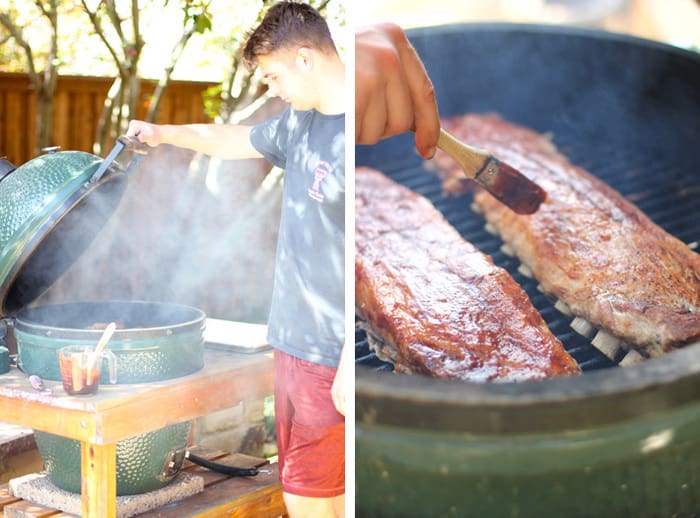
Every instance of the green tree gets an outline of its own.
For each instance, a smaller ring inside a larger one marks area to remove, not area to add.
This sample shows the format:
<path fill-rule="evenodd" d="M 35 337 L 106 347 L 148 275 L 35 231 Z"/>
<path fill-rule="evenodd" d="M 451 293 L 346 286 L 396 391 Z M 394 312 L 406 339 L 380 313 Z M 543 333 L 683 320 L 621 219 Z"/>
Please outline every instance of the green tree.
<path fill-rule="evenodd" d="M 104 45 L 112 59 L 118 73 L 109 91 L 99 123 L 94 150 L 98 154 L 102 154 L 106 146 L 118 136 L 126 131 L 129 120 L 135 117 L 137 105 L 140 98 L 140 85 L 139 62 L 143 49 L 149 38 L 157 39 L 163 27 L 143 27 L 140 18 L 139 0 L 130 0 L 128 7 L 124 1 L 118 3 L 113 0 L 102 0 L 92 9 L 86 0 L 81 0 L 82 7 L 90 20 L 93 29 Z M 169 60 L 165 64 L 155 92 L 149 103 L 148 120 L 155 120 L 161 100 L 177 63 L 191 37 L 197 33 L 203 33 L 211 28 L 211 16 L 208 10 L 212 0 L 179 0 L 183 15 L 182 33 L 170 52 Z M 168 0 L 164 0 L 164 6 L 168 4 Z"/>
<path fill-rule="evenodd" d="M 188 79 L 202 79 L 200 68 L 215 72 L 220 85 L 209 92 L 205 99 L 206 113 L 215 121 L 237 123 L 254 112 L 266 99 L 266 88 L 257 72 L 249 71 L 241 64 L 239 52 L 248 30 L 260 20 L 273 1 L 269 0 L 164 0 L 155 3 L 141 0 L 5 0 L 9 6 L 0 10 L 0 70 L 28 72 L 38 97 L 36 152 L 51 144 L 53 105 L 57 75 L 63 73 L 114 76 L 114 81 L 105 100 L 92 152 L 102 154 L 115 138 L 125 131 L 129 120 L 134 117 L 141 98 L 140 86 L 142 77 L 156 78 L 158 82 L 153 96 L 148 101 L 147 120 L 156 120 L 163 95 L 175 74 Z M 343 27 L 346 21 L 341 0 L 309 0 L 311 4 L 324 14 L 332 27 Z M 163 25 L 161 19 L 167 15 L 169 25 Z M 180 22 L 173 22 L 175 13 L 179 13 Z M 143 65 L 144 56 L 149 65 Z"/>
<path fill-rule="evenodd" d="M 211 14 L 209 12 L 209 7 L 213 0 L 191 0 L 186 2 L 182 5 L 183 15 L 183 32 L 171 51 L 169 59 L 164 68 L 163 72 L 152 97 L 150 101 L 147 116 L 147 121 L 154 122 L 157 116 L 161 101 L 164 93 L 170 81 L 176 65 L 184 53 L 186 45 L 194 34 L 203 34 L 212 28 Z"/>
<path fill-rule="evenodd" d="M 84 10 L 88 16 L 95 32 L 99 37 L 112 58 L 118 73 L 108 93 L 98 127 L 98 133 L 94 147 L 94 152 L 101 155 L 107 138 L 114 138 L 124 130 L 126 125 L 135 112 L 140 92 L 140 78 L 138 74 L 138 61 L 144 45 L 139 22 L 139 9 L 138 0 L 130 0 L 128 9 L 120 9 L 115 0 L 101 0 L 92 10 L 86 0 L 80 0 Z M 119 5 L 124 6 L 123 2 Z"/>

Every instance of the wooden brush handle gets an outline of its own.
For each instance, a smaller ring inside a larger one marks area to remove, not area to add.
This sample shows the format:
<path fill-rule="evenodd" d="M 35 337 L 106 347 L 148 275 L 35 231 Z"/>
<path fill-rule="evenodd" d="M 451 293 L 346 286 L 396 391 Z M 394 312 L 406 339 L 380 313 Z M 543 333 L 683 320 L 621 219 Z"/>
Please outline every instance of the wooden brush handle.
<path fill-rule="evenodd" d="M 490 154 L 483 150 L 472 147 L 460 141 L 441 127 L 439 139 L 437 144 L 439 148 L 448 154 L 460 164 L 466 176 L 473 179 L 482 168 L 485 162 L 490 158 Z"/>

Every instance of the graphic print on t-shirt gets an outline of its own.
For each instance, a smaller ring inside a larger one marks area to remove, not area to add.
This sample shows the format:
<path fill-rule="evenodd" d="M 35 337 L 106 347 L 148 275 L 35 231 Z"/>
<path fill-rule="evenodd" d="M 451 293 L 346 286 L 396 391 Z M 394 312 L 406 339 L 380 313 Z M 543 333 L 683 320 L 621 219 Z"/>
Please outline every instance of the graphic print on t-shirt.
<path fill-rule="evenodd" d="M 326 176 L 332 173 L 333 167 L 328 162 L 320 161 L 314 171 L 314 180 L 312 186 L 308 190 L 309 197 L 318 202 L 323 203 L 325 197 L 320 188 L 321 187 L 321 183 Z"/>

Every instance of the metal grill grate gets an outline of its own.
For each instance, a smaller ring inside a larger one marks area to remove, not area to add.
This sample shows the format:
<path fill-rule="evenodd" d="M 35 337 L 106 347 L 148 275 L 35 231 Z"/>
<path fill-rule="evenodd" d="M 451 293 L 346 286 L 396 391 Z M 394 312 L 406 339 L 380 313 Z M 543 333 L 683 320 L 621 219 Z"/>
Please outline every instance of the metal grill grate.
<path fill-rule="evenodd" d="M 617 148 L 607 153 L 602 149 L 592 160 L 590 156 L 576 156 L 567 146 L 566 142 L 556 142 L 559 149 L 568 156 L 571 162 L 595 173 L 633 202 L 666 231 L 694 247 L 700 237 L 700 207 L 696 199 L 700 191 L 700 179 L 696 173 L 670 175 L 668 171 L 679 170 L 660 160 L 656 161 L 640 152 L 624 156 Z M 573 317 L 562 314 L 554 305 L 555 301 L 538 290 L 536 281 L 518 271 L 519 261 L 502 252 L 502 240 L 486 231 L 484 218 L 471 210 L 472 194 L 451 198 L 443 197 L 440 180 L 421 165 L 388 162 L 382 171 L 393 179 L 429 199 L 463 237 L 492 258 L 496 264 L 507 270 L 524 289 L 553 332 L 584 371 L 614 367 L 622 357 L 617 357 L 612 361 L 591 344 L 591 340 L 579 334 L 570 327 Z M 357 328 L 355 337 L 356 363 L 380 370 L 392 370 L 391 365 L 382 362 L 370 350 L 365 332 Z"/>

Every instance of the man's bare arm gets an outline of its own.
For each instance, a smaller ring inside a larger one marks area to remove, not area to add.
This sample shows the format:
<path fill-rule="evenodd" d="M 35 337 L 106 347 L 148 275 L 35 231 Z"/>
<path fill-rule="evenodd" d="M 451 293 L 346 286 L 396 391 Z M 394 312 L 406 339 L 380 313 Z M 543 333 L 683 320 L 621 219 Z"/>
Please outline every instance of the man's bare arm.
<path fill-rule="evenodd" d="M 253 146 L 250 141 L 251 126 L 215 124 L 159 125 L 136 120 L 131 120 L 126 136 L 135 136 L 142 142 L 154 147 L 161 144 L 168 144 L 193 150 L 215 157 L 223 159 L 235 159 L 256 158 L 263 157 Z"/>

